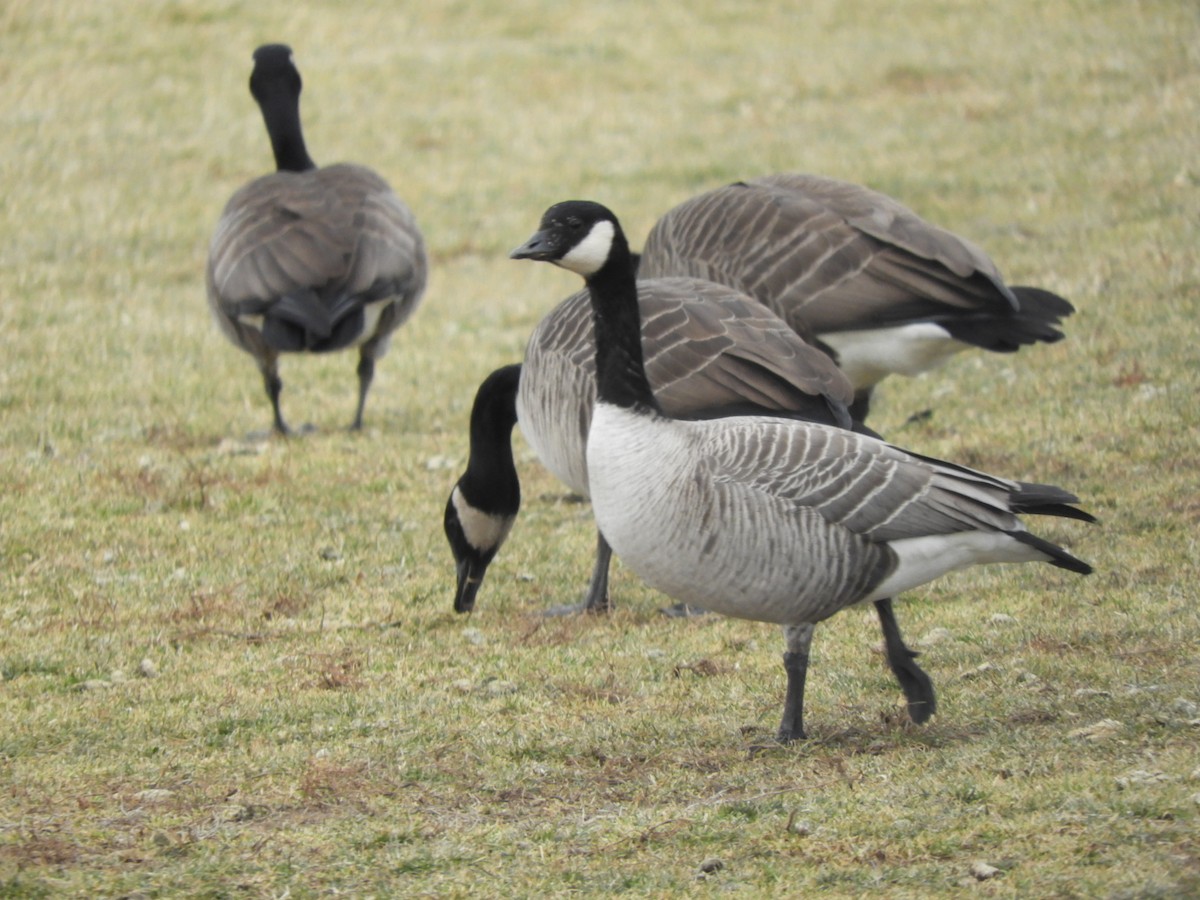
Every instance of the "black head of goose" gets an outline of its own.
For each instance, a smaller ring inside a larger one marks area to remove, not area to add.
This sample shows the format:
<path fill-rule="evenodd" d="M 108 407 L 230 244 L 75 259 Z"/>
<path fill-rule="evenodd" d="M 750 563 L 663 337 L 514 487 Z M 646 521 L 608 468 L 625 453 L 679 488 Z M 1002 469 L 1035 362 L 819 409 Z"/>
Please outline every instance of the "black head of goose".
<path fill-rule="evenodd" d="M 275 431 L 289 433 L 280 409 L 279 355 L 283 353 L 326 352 L 357 347 L 359 393 L 352 428 L 359 429 L 376 362 L 386 351 L 390 336 L 416 309 L 426 285 L 427 262 L 423 239 L 411 212 L 377 173 L 363 166 L 344 163 L 318 168 L 308 154 L 301 129 L 299 103 L 302 82 L 288 46 L 273 43 L 256 49 L 249 89 L 260 106 L 279 171 L 251 181 L 236 192 L 227 203 L 212 239 L 206 273 L 208 300 L 221 330 L 233 343 L 255 357 L 273 408 Z"/>
<path fill-rule="evenodd" d="M 997 352 L 1012 352 L 1027 344 L 1061 340 L 1060 321 L 1075 310 L 1067 300 L 1040 288 L 1007 286 L 993 261 L 974 243 L 929 223 L 892 198 L 859 185 L 816 175 L 780 173 L 736 183 L 695 196 L 664 214 L 650 231 L 640 259 L 639 277 L 690 275 L 734 286 L 768 306 L 792 325 L 808 327 L 834 354 L 856 389 L 855 417 L 865 418 L 872 386 L 889 374 L 915 375 L 939 365 L 955 353 L 971 346 Z"/>
<path fill-rule="evenodd" d="M 456 563 L 457 584 L 454 605 L 455 612 L 464 613 L 474 610 L 476 596 L 487 569 L 512 527 L 520 507 L 520 488 L 512 452 L 511 433 L 518 420 L 516 404 L 521 365 L 515 364 L 496 369 L 479 386 L 470 416 L 470 453 L 467 470 L 458 480 L 447 501 L 444 516 L 444 530 Z"/>
<path fill-rule="evenodd" d="M 687 421 L 664 416 L 648 385 L 639 335 L 636 284 L 627 241 L 614 214 L 600 204 L 570 200 L 548 209 L 537 232 L 511 256 L 551 262 L 583 276 L 593 307 L 597 362 L 597 398 L 587 445 L 589 484 L 597 525 L 625 564 L 652 586 L 681 601 L 728 615 L 783 625 L 788 688 L 778 737 L 785 742 L 803 737 L 803 691 L 814 624 L 851 605 L 890 597 L 956 569 L 983 563 L 1042 561 L 1086 575 L 1092 568 L 1062 548 L 1028 532 L 1016 513 L 1021 511 L 1092 520 L 1072 505 L 1078 498 L 1056 487 L 1017 483 L 903 451 L 873 437 L 810 422 L 756 416 Z"/>
<path fill-rule="evenodd" d="M 590 296 L 585 289 L 567 298 L 541 320 L 528 340 L 523 366 L 507 366 L 489 375 L 478 388 L 471 412 L 469 461 L 446 503 L 444 529 L 456 562 L 457 582 L 454 605 L 456 612 L 472 612 L 484 573 L 512 528 L 520 502 L 519 481 L 511 450 L 511 429 L 519 421 L 524 436 L 544 465 L 578 495 L 589 495 L 585 446 L 595 398 L 595 353 Z M 810 345 L 768 309 L 731 288 L 691 278 L 640 280 L 636 286 L 647 373 L 657 402 L 671 415 L 692 419 L 751 413 L 803 418 L 840 426 L 850 425 L 845 407 L 852 394 L 849 383 L 827 356 Z M 914 721 L 925 721 L 937 708 L 932 684 L 904 644 L 888 600 L 877 602 L 889 662 L 903 689 Z M 553 607 L 546 614 L 603 613 L 610 609 L 608 578 L 611 551 L 601 531 L 597 533 L 594 570 L 582 603 Z"/>

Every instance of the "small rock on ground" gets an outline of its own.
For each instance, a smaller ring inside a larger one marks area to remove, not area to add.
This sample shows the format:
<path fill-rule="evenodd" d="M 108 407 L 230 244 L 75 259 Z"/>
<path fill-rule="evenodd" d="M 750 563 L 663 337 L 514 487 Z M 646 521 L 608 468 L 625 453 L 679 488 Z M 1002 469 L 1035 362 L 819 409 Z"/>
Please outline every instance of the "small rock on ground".
<path fill-rule="evenodd" d="M 1113 737 L 1122 731 L 1123 725 L 1118 721 L 1111 719 L 1104 719 L 1091 725 L 1076 729 L 1068 733 L 1069 738 L 1083 739 L 1095 742 L 1106 740 Z"/>
<path fill-rule="evenodd" d="M 977 880 L 981 881 L 991 879 L 1002 873 L 1000 869 L 985 862 L 981 861 L 974 861 L 970 867 L 970 874 Z"/>
<path fill-rule="evenodd" d="M 174 796 L 174 792 L 168 789 L 153 788 L 140 791 L 134 794 L 134 799 L 142 803 L 153 804 L 162 803 Z"/>
<path fill-rule="evenodd" d="M 720 858 L 715 857 L 711 857 L 702 861 L 699 866 L 699 872 L 702 877 L 715 873 L 723 869 L 725 864 Z"/>

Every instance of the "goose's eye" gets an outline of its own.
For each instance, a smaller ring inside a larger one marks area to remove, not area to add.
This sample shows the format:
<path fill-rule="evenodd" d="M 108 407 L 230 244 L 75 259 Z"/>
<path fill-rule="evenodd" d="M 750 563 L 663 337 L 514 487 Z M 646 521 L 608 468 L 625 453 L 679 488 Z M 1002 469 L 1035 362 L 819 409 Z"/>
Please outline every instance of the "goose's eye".
<path fill-rule="evenodd" d="M 576 217 L 571 217 L 567 219 L 566 224 L 569 229 L 573 231 L 577 231 L 581 229 L 583 225 L 582 220 Z"/>

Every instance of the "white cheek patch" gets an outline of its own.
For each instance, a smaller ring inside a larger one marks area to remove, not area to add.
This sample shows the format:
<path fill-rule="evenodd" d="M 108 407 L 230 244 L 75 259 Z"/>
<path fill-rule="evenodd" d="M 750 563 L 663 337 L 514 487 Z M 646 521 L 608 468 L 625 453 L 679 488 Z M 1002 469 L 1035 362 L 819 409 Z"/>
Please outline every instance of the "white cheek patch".
<path fill-rule="evenodd" d="M 607 261 L 613 242 L 615 231 L 612 221 L 603 220 L 595 223 L 585 238 L 560 259 L 556 261 L 558 265 L 585 277 L 599 271 Z"/>
<path fill-rule="evenodd" d="M 513 518 L 486 513 L 470 505 L 456 486 L 452 494 L 452 502 L 464 534 L 469 544 L 477 550 L 482 551 L 491 550 L 500 546 L 506 538 L 513 524 Z"/>

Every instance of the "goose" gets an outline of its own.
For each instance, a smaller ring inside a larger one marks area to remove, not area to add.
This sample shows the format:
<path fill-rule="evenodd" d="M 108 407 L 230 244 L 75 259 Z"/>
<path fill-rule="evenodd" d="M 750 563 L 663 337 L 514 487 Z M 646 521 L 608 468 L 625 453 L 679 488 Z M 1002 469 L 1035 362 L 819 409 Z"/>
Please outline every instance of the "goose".
<path fill-rule="evenodd" d="M 528 341 L 524 363 L 501 367 L 485 378 L 476 392 L 470 417 L 470 449 L 467 467 L 452 489 L 445 507 L 444 531 L 456 562 L 455 612 L 471 613 L 486 571 L 511 530 L 520 506 L 519 480 L 512 453 L 511 433 L 518 420 L 528 442 L 548 469 L 580 496 L 589 495 L 586 446 L 595 394 L 595 353 L 590 296 L 585 289 L 567 298 L 542 319 Z M 688 277 L 638 281 L 637 292 L 647 371 L 659 402 L 675 416 L 706 417 L 751 412 L 800 417 L 848 428 L 851 424 L 844 408 L 852 394 L 849 382 L 826 355 L 815 349 L 764 306 L 729 288 Z M 876 601 L 887 660 L 904 693 L 911 720 L 921 724 L 937 710 L 932 680 L 914 661 L 916 655 L 904 642 L 889 598 Z M 549 614 L 609 611 L 608 580 L 612 550 L 599 530 L 593 572 L 583 604 L 553 608 Z"/>
<path fill-rule="evenodd" d="M 357 164 L 342 163 L 318 168 L 308 154 L 301 129 L 299 102 L 302 83 L 289 46 L 271 43 L 254 50 L 250 90 L 261 109 L 278 171 L 252 180 L 234 193 L 223 210 L 211 242 L 206 272 L 208 302 L 222 332 L 238 347 L 254 356 L 272 406 L 274 431 L 283 434 L 291 433 L 280 411 L 281 382 L 277 363 L 281 353 L 320 353 L 358 347 L 358 402 L 351 428 L 359 431 L 376 362 L 386 351 L 391 334 L 416 310 L 425 288 L 428 268 L 423 237 L 410 210 L 375 171 Z"/>
<path fill-rule="evenodd" d="M 721 614 L 782 625 L 787 688 L 777 738 L 782 744 L 805 738 L 803 700 L 814 625 L 851 605 L 895 596 L 951 571 L 979 564 L 1041 561 L 1084 575 L 1093 568 L 1061 547 L 1028 531 L 1017 511 L 1094 521 L 1075 496 L 1055 486 L 1019 483 L 906 451 L 868 435 L 801 420 L 751 415 L 689 421 L 665 415 L 647 380 L 639 329 L 636 277 L 627 240 L 614 213 L 591 201 L 567 201 L 548 208 L 536 232 L 509 256 L 555 264 L 583 276 L 594 314 L 597 394 L 586 451 L 591 500 L 599 529 L 626 566 L 654 588 L 678 600 Z"/>
<path fill-rule="evenodd" d="M 1066 299 L 1040 288 L 1007 285 L 992 260 L 973 242 L 933 225 L 891 197 L 856 184 L 811 174 L 779 173 L 734 183 L 693 197 L 665 213 L 652 228 L 640 255 L 639 277 L 691 275 L 736 287 L 763 303 L 795 327 L 807 327 L 833 354 L 857 391 L 852 412 L 858 420 L 866 419 L 873 387 L 888 374 L 916 375 L 935 367 L 970 346 L 996 352 L 1013 352 L 1025 345 L 1062 339 L 1061 320 L 1075 311 Z"/>

